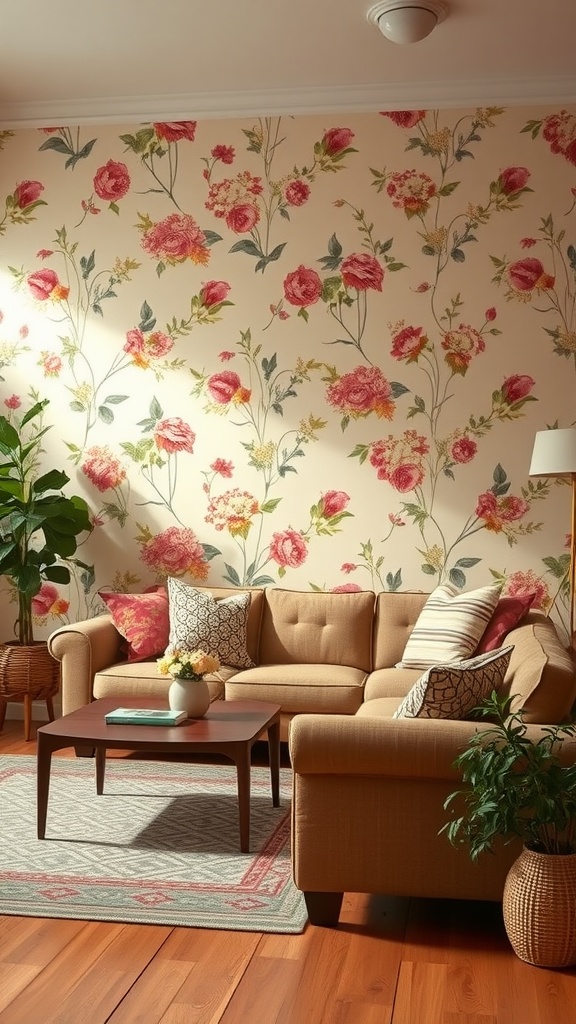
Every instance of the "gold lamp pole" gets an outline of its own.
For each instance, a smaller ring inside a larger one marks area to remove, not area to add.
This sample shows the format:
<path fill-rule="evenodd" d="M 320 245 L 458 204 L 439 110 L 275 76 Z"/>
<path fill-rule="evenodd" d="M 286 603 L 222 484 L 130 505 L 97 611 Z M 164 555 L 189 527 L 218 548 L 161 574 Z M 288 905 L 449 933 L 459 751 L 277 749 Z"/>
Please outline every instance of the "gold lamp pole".
<path fill-rule="evenodd" d="M 569 577 L 570 606 L 569 633 L 571 644 L 573 640 L 575 624 L 574 614 L 576 587 L 576 428 L 542 430 L 536 433 L 529 473 L 530 476 L 559 477 L 571 480 L 572 491 L 571 512 L 571 529 Z"/>

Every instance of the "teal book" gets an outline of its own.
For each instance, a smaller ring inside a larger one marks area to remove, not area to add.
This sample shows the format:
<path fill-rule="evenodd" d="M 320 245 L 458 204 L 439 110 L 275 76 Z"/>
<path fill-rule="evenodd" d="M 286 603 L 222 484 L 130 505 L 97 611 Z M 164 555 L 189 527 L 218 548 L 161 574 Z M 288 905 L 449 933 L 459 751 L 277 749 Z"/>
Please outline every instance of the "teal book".
<path fill-rule="evenodd" d="M 187 715 L 185 711 L 179 711 L 152 709 L 118 708 L 104 715 L 107 724 L 161 725 L 176 725 L 187 719 Z"/>

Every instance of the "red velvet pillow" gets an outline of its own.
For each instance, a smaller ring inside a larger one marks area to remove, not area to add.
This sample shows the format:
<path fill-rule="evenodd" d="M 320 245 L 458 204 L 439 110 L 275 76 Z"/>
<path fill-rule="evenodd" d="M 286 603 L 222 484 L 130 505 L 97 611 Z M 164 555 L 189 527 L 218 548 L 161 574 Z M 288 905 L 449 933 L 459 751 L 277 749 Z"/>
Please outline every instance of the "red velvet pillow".
<path fill-rule="evenodd" d="M 529 610 L 536 596 L 535 592 L 524 595 L 513 597 L 504 597 L 500 598 L 493 614 L 484 633 L 481 638 L 475 653 L 480 654 L 494 650 L 502 645 L 503 641 L 510 630 L 517 626 Z"/>
<path fill-rule="evenodd" d="M 128 661 L 134 661 L 163 655 L 168 644 L 170 630 L 168 596 L 165 587 L 159 586 L 139 594 L 115 593 L 99 593 L 113 619 L 114 624 L 118 631 L 128 642 Z"/>

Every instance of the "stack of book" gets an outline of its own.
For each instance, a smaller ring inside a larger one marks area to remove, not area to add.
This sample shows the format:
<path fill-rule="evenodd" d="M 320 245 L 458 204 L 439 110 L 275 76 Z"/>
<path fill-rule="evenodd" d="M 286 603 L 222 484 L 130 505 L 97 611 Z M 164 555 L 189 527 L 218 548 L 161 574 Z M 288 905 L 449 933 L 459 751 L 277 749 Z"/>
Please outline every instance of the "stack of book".
<path fill-rule="evenodd" d="M 165 710 L 153 709 L 118 708 L 104 715 L 107 724 L 161 725 L 176 725 L 187 719 L 187 713 L 184 711 Z"/>

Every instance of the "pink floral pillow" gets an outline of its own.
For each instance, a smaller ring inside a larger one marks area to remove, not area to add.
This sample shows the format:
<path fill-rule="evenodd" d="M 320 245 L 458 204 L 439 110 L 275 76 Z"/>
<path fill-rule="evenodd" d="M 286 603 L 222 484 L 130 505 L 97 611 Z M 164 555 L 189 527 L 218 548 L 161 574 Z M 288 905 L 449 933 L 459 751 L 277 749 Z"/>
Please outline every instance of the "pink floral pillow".
<path fill-rule="evenodd" d="M 140 594 L 112 593 L 99 593 L 113 619 L 114 625 L 128 643 L 128 661 L 142 660 L 163 654 L 168 644 L 170 627 L 168 598 L 166 588 L 159 586 Z"/>
<path fill-rule="evenodd" d="M 475 653 L 482 654 L 499 648 L 509 631 L 517 626 L 530 609 L 536 596 L 535 592 L 529 594 L 513 597 L 504 597 L 500 598 L 492 616 L 481 638 Z"/>

